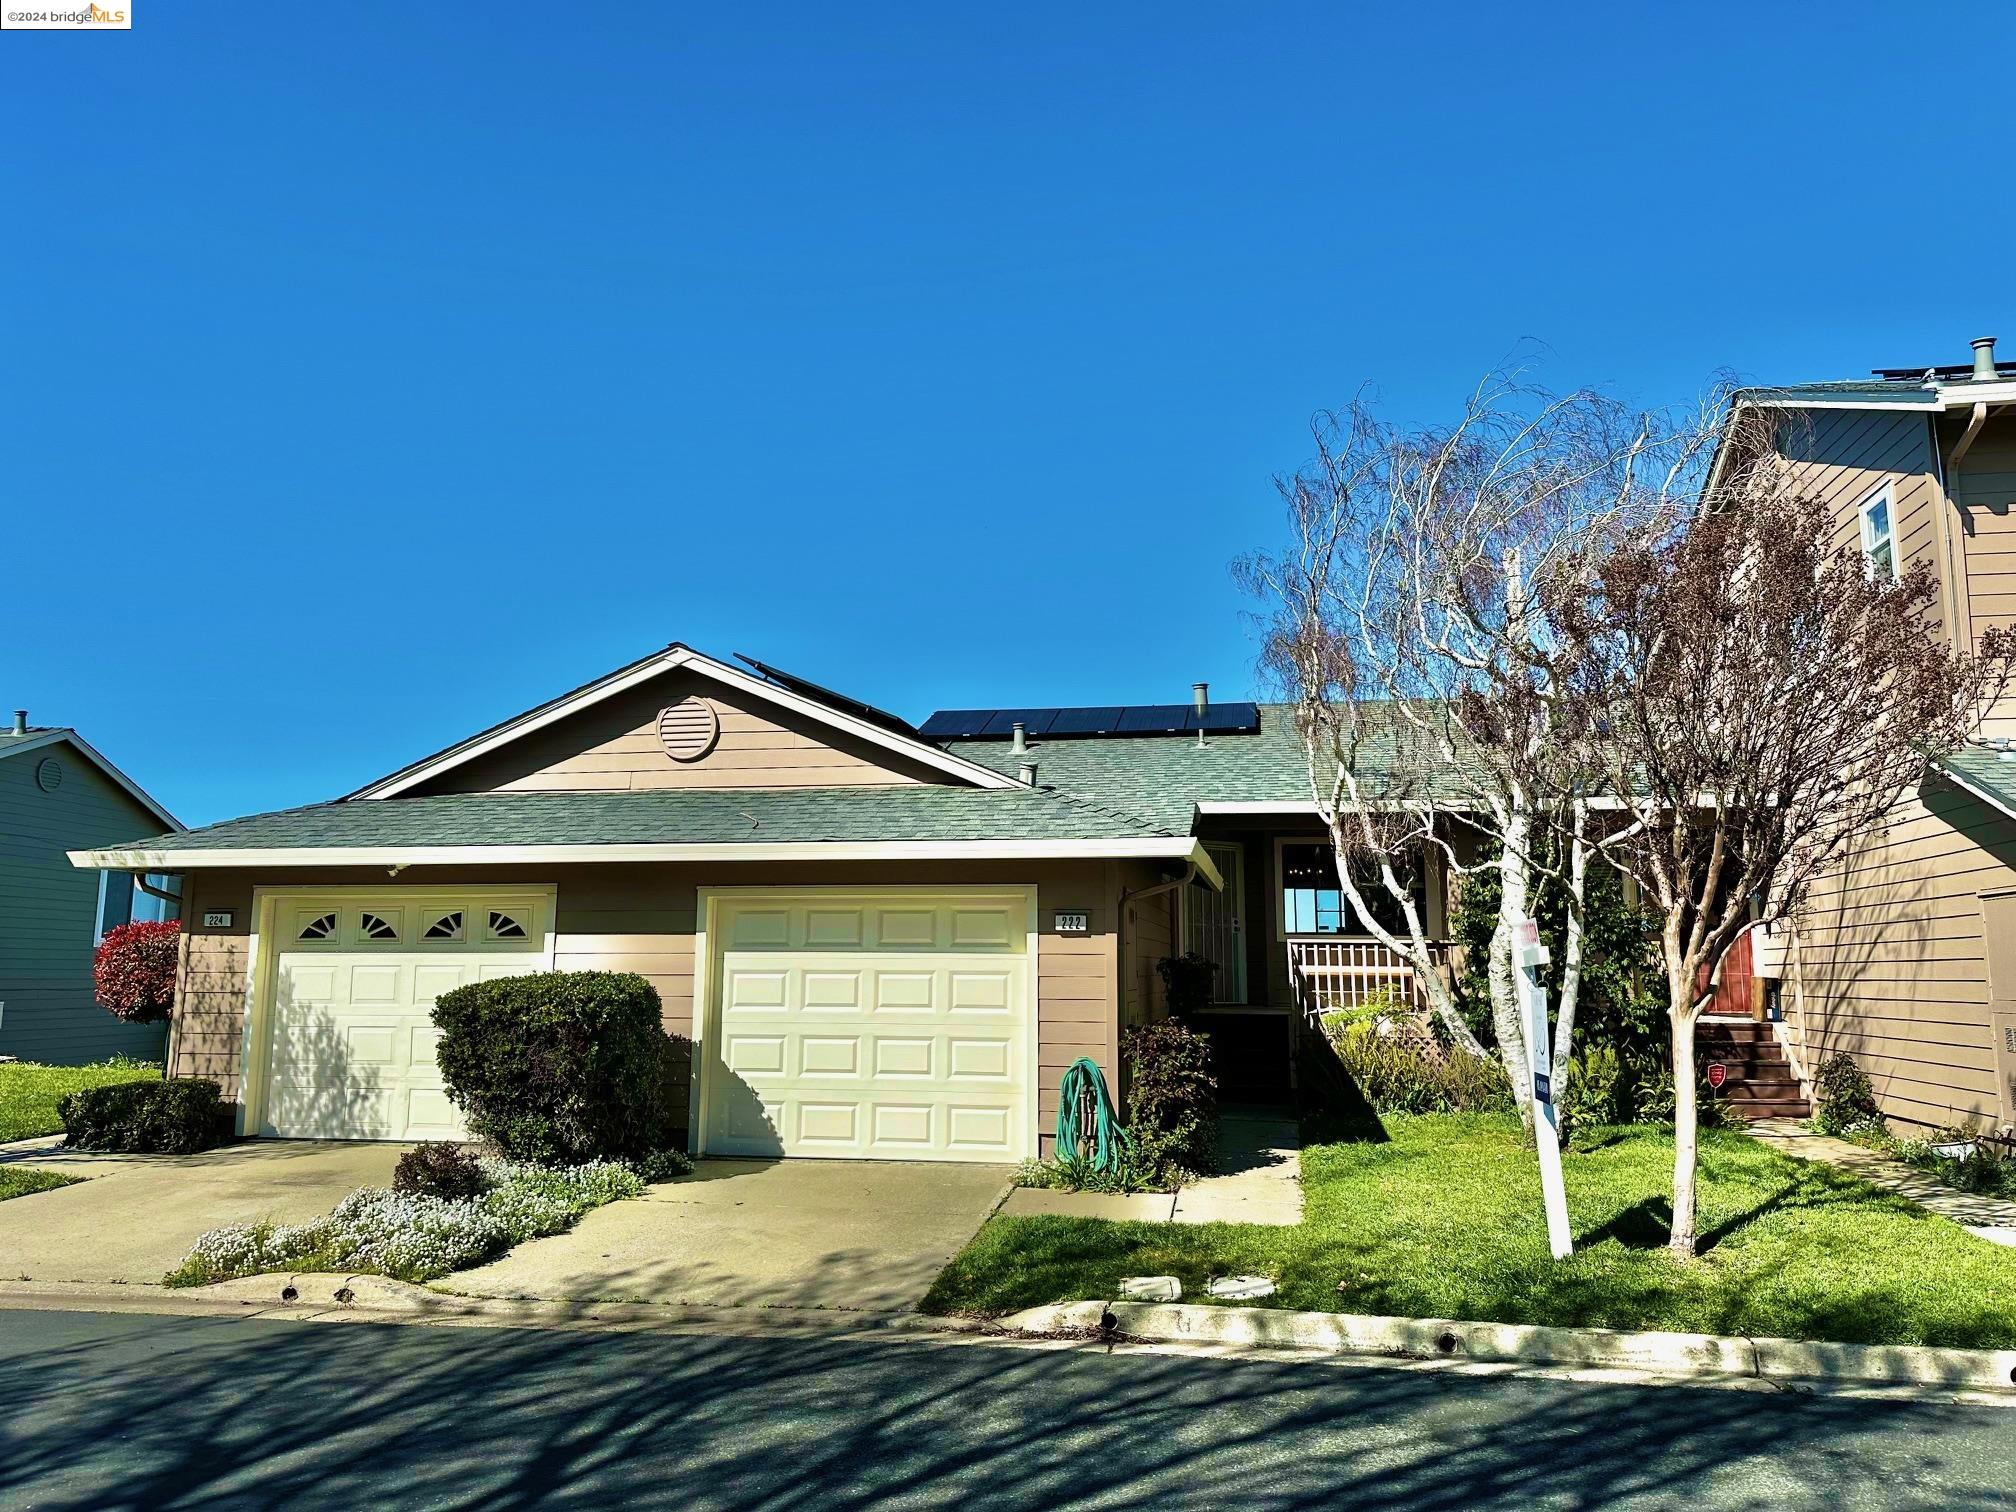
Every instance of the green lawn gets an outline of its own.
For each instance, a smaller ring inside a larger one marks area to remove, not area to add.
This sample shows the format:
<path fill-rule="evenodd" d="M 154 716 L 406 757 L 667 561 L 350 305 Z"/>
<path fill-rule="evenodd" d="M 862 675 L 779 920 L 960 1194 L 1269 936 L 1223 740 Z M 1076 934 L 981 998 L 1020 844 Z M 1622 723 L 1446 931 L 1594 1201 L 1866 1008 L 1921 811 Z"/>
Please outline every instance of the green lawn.
<path fill-rule="evenodd" d="M 159 1079 L 160 1067 L 132 1061 L 117 1060 L 88 1066 L 63 1067 L 26 1063 L 0 1064 L 0 1143 L 62 1132 L 62 1123 L 55 1110 L 58 1099 L 67 1093 L 89 1087 L 136 1080 Z"/>
<path fill-rule="evenodd" d="M 1173 1273 L 1198 1302 L 1211 1275 L 1264 1274 L 1279 1283 L 1270 1305 L 1293 1309 L 1890 1343 L 2016 1348 L 2016 1249 L 2000 1248 L 1854 1177 L 1780 1154 L 1737 1132 L 1703 1134 L 1700 1259 L 1676 1263 L 1665 1251 L 1671 1136 L 1645 1129 L 1603 1130 L 1563 1160 L 1578 1253 L 1560 1264 L 1548 1255 L 1535 1160 L 1508 1116 L 1397 1116 L 1386 1119 L 1387 1140 L 1314 1143 L 1304 1150 L 1305 1218 L 1295 1229 L 1234 1225 L 1185 1226 L 1046 1217 L 992 1219 L 932 1286 L 926 1311 L 993 1314 L 1058 1300 L 1115 1297 L 1121 1276 Z"/>
<path fill-rule="evenodd" d="M 49 1171 L 14 1167 L 0 1167 L 0 1201 L 72 1184 L 81 1178 Z"/>

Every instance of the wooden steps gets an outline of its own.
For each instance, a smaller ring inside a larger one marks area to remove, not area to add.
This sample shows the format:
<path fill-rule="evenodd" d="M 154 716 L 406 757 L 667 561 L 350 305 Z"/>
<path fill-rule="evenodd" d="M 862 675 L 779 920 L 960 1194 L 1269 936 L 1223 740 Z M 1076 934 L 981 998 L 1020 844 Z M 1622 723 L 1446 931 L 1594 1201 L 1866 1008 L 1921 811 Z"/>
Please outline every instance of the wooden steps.
<path fill-rule="evenodd" d="M 1705 1017 L 1697 1021 L 1696 1057 L 1704 1076 L 1709 1063 L 1726 1065 L 1728 1076 L 1718 1095 L 1729 1108 L 1749 1120 L 1778 1117 L 1806 1118 L 1811 1110 L 1771 1025 L 1753 1020 Z"/>

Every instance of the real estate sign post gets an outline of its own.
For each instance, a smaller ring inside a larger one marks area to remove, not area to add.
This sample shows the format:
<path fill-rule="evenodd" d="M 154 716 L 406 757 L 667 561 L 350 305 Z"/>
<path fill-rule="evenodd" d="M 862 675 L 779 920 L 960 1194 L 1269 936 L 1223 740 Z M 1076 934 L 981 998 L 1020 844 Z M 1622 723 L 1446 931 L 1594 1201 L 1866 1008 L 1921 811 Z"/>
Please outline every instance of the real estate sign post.
<path fill-rule="evenodd" d="M 1534 1096 L 1534 1125 L 1551 1251 L 1557 1260 L 1572 1254 L 1572 1239 L 1560 1155 L 1558 1123 L 1551 1087 L 1551 1057 L 1546 988 L 1542 970 L 1551 957 L 1540 941 L 1536 921 L 1522 919 L 1515 929 L 1513 944 L 1515 972 Z"/>

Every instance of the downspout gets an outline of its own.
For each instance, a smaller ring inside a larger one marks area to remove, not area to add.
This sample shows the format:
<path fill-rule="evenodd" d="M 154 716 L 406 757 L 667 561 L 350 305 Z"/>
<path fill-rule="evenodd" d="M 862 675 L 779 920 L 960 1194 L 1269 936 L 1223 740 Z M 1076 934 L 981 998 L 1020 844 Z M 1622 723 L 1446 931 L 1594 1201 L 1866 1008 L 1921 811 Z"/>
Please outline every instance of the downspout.
<path fill-rule="evenodd" d="M 180 905 L 182 898 L 180 893 L 168 891 L 154 887 L 146 881 L 145 874 L 131 873 L 134 886 L 147 895 Z"/>
<path fill-rule="evenodd" d="M 1943 577 L 1952 608 L 1952 645 L 1956 652 L 1966 653 L 1972 646 L 1971 597 L 1966 577 L 1966 550 L 1964 542 L 1954 547 L 1953 515 L 1962 514 L 1965 508 L 1955 496 L 1953 487 L 1960 464 L 1984 427 L 1989 405 L 1977 400 L 1973 405 L 1965 429 L 1949 453 L 1942 454 L 1938 446 L 1936 421 L 1928 417 L 1928 426 L 1932 427 L 1933 454 L 1938 467 L 1938 485 L 1943 500 L 1938 518 L 1945 526 L 1946 558 Z"/>

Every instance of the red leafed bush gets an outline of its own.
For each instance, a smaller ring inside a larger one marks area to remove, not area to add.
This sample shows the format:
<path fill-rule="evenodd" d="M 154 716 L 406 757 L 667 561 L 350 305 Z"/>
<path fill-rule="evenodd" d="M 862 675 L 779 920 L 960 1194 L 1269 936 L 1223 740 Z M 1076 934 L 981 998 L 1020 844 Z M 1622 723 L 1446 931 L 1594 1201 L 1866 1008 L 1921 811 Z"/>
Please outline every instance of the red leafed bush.
<path fill-rule="evenodd" d="M 180 926 L 173 922 L 134 922 L 109 930 L 97 950 L 93 969 L 97 1002 L 120 1019 L 132 1022 L 152 1022 L 166 1018 L 172 1005 L 176 977 Z"/>

